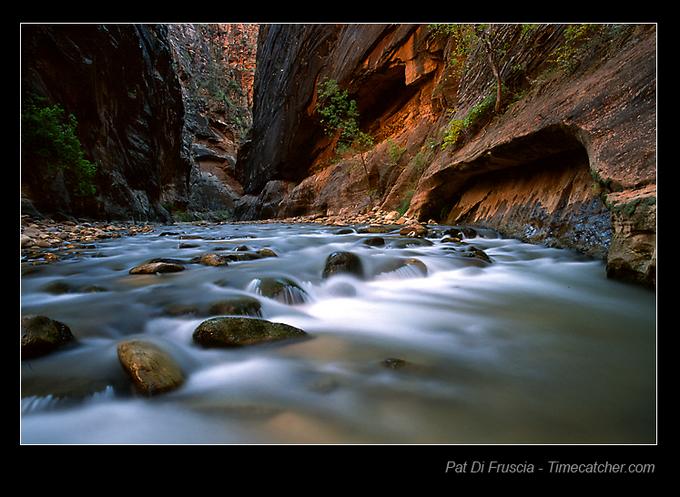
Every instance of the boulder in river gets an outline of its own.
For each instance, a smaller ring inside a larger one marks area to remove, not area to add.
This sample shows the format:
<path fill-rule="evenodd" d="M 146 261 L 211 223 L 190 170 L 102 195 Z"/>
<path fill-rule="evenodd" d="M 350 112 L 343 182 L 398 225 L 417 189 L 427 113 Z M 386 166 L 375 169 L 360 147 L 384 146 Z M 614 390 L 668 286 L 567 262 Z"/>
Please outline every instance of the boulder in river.
<path fill-rule="evenodd" d="M 468 245 L 463 249 L 457 252 L 460 256 L 466 257 L 475 258 L 483 261 L 488 263 L 492 263 L 491 258 L 482 250 L 478 248 L 471 245 Z"/>
<path fill-rule="evenodd" d="M 192 259 L 192 262 L 204 265 L 211 266 L 223 266 L 228 264 L 228 259 L 220 255 L 213 253 L 207 253 Z"/>
<path fill-rule="evenodd" d="M 359 257 L 355 253 L 339 251 L 331 253 L 326 260 L 325 266 L 321 277 L 325 279 L 333 275 L 343 273 L 352 274 L 361 278 L 364 276 L 363 266 Z"/>
<path fill-rule="evenodd" d="M 245 296 L 237 296 L 212 303 L 208 310 L 209 314 L 214 315 L 232 315 L 255 316 L 261 316 L 261 304 L 257 299 Z"/>
<path fill-rule="evenodd" d="M 357 230 L 358 233 L 364 233 L 379 234 L 388 233 L 398 228 L 398 226 L 392 225 L 370 225 L 366 227 Z"/>
<path fill-rule="evenodd" d="M 477 236 L 477 231 L 472 228 L 466 227 L 459 228 L 452 228 L 445 231 L 443 235 L 461 239 L 466 238 L 473 238 Z"/>
<path fill-rule="evenodd" d="M 154 259 L 133 268 L 129 270 L 129 274 L 133 275 L 140 274 L 149 274 L 166 273 L 179 272 L 185 270 L 185 268 L 182 264 L 169 260 Z"/>
<path fill-rule="evenodd" d="M 22 359 L 26 359 L 38 357 L 47 354 L 60 347 L 75 340 L 69 327 L 63 323 L 49 318 L 45 316 L 35 315 L 22 316 L 21 325 L 21 355 Z"/>
<path fill-rule="evenodd" d="M 217 317 L 202 322 L 195 330 L 193 334 L 193 340 L 204 347 L 211 347 L 227 348 L 238 347 L 295 338 L 300 338 L 308 335 L 303 330 L 281 323 L 276 323 L 261 319 L 248 317 Z"/>
<path fill-rule="evenodd" d="M 400 229 L 399 234 L 404 236 L 413 237 L 425 237 L 428 233 L 428 229 L 426 226 L 416 223 L 410 224 Z"/>
<path fill-rule="evenodd" d="M 278 255 L 272 249 L 268 248 L 262 248 L 258 250 L 257 249 L 256 254 L 263 258 L 272 257 L 278 257 Z"/>
<path fill-rule="evenodd" d="M 117 351 L 119 360 L 123 368 L 128 375 L 139 392 L 145 395 L 154 395 L 176 389 L 184 382 L 184 375 L 180 367 L 169 354 L 162 350 L 155 344 L 138 340 L 130 340 L 118 344 Z"/>
<path fill-rule="evenodd" d="M 340 228 L 334 233 L 338 235 L 351 234 L 356 233 L 354 229 L 350 228 Z"/>
<path fill-rule="evenodd" d="M 288 304 L 298 304 L 306 302 L 310 298 L 306 291 L 293 281 L 284 277 L 265 277 L 253 280 L 249 285 L 248 290 L 269 298 Z"/>
<path fill-rule="evenodd" d="M 375 247 L 381 247 L 385 245 L 385 241 L 384 238 L 380 237 L 369 237 L 371 238 L 364 239 L 362 243 L 365 245 Z"/>

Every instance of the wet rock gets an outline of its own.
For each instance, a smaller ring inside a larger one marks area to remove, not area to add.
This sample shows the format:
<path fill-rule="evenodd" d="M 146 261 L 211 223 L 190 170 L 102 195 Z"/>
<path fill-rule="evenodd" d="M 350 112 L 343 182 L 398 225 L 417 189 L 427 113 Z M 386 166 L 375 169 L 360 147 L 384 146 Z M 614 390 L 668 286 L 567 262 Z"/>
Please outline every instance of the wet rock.
<path fill-rule="evenodd" d="M 208 310 L 209 314 L 214 315 L 231 315 L 252 316 L 261 317 L 261 303 L 256 299 L 251 297 L 243 296 L 241 297 L 235 297 L 218 301 L 211 304 Z"/>
<path fill-rule="evenodd" d="M 133 275 L 142 274 L 170 273 L 183 271 L 186 268 L 182 265 L 174 262 L 169 262 L 158 260 L 153 260 L 135 267 L 129 270 L 129 274 Z"/>
<path fill-rule="evenodd" d="M 278 257 L 278 255 L 271 249 L 267 248 L 263 248 L 256 251 L 256 254 L 262 257 L 262 258 L 273 257 Z"/>
<path fill-rule="evenodd" d="M 341 228 L 334 233 L 337 235 L 351 234 L 355 233 L 355 230 L 351 228 Z"/>
<path fill-rule="evenodd" d="M 265 277 L 256 279 L 249 285 L 249 288 L 258 294 L 288 304 L 298 304 L 306 302 L 309 298 L 307 292 L 290 279 L 282 277 L 274 278 Z"/>
<path fill-rule="evenodd" d="M 391 273 L 398 271 L 403 268 L 414 268 L 419 273 L 424 276 L 428 275 L 428 270 L 426 265 L 418 259 L 414 258 L 407 258 L 409 259 L 400 260 L 392 262 L 385 266 L 380 272 L 380 274 Z M 405 273 L 410 276 L 410 272 Z"/>
<path fill-rule="evenodd" d="M 137 340 L 132 340 L 119 343 L 117 349 L 118 358 L 124 370 L 128 374 L 137 390 L 142 394 L 151 396 L 173 390 L 181 386 L 184 381 L 184 375 L 179 365 L 173 360 L 171 356 L 154 344 Z"/>
<path fill-rule="evenodd" d="M 107 292 L 108 290 L 109 289 L 96 285 L 89 285 L 79 289 L 80 292 L 85 293 L 96 293 Z"/>
<path fill-rule="evenodd" d="M 448 236 L 461 239 L 466 238 L 473 238 L 477 236 L 477 231 L 472 228 L 466 227 L 462 227 L 460 228 L 453 228 L 446 230 L 443 234 L 446 236 Z"/>
<path fill-rule="evenodd" d="M 193 263 L 196 263 L 209 266 L 223 266 L 227 265 L 229 261 L 226 257 L 216 254 L 212 253 L 208 253 L 194 258 L 190 261 Z"/>
<path fill-rule="evenodd" d="M 484 251 L 473 246 L 469 245 L 462 249 L 457 251 L 458 255 L 465 257 L 475 258 L 483 261 L 488 263 L 492 263 L 492 261 L 488 255 Z"/>
<path fill-rule="evenodd" d="M 158 236 L 160 237 L 167 236 L 174 236 L 179 235 L 179 232 L 163 231 L 165 232 L 161 232 Z"/>
<path fill-rule="evenodd" d="M 404 236 L 413 237 L 423 237 L 427 235 L 428 231 L 427 227 L 423 225 L 419 224 L 410 224 L 400 229 L 399 234 Z"/>
<path fill-rule="evenodd" d="M 23 233 L 20 237 L 20 247 L 22 248 L 26 248 L 35 244 L 35 241 L 30 237 L 24 234 Z"/>
<path fill-rule="evenodd" d="M 45 316 L 35 315 L 22 316 L 21 327 L 21 352 L 22 360 L 42 356 L 49 353 L 62 346 L 74 341 L 74 337 L 71 332 L 68 326 L 63 323 L 51 319 Z"/>
<path fill-rule="evenodd" d="M 250 251 L 250 248 L 248 246 L 244 245 L 239 245 L 241 246 L 237 246 L 234 250 L 238 252 L 246 252 Z"/>
<path fill-rule="evenodd" d="M 370 226 L 358 229 L 357 232 L 360 233 L 381 234 L 388 233 L 395 230 L 398 226 L 388 225 L 370 225 Z"/>
<path fill-rule="evenodd" d="M 44 256 L 43 256 L 46 262 L 55 262 L 59 260 L 59 256 L 53 253 L 45 253 Z"/>
<path fill-rule="evenodd" d="M 238 253 L 226 254 L 222 256 L 226 260 L 235 262 L 244 261 L 256 260 L 262 258 L 259 254 L 250 252 L 240 252 Z"/>
<path fill-rule="evenodd" d="M 459 243 L 461 242 L 461 238 L 448 236 L 444 236 L 440 241 L 442 243 Z"/>
<path fill-rule="evenodd" d="M 352 274 L 360 278 L 364 276 L 363 266 L 359 257 L 351 252 L 334 252 L 328 256 L 322 275 L 322 278 L 328 278 L 333 275 L 343 273 Z"/>
<path fill-rule="evenodd" d="M 73 287 L 67 283 L 63 281 L 56 281 L 43 286 L 41 289 L 45 292 L 57 295 L 68 293 L 74 291 Z"/>
<path fill-rule="evenodd" d="M 401 369 L 412 365 L 411 363 L 402 359 L 396 358 L 388 358 L 382 361 L 381 360 L 381 365 L 387 368 L 392 369 Z"/>
<path fill-rule="evenodd" d="M 193 334 L 193 340 L 198 344 L 204 347 L 222 347 L 227 348 L 244 346 L 302 337 L 308 335 L 303 330 L 281 323 L 275 323 L 261 319 L 240 317 L 219 317 L 204 321 L 196 328 Z"/>
<path fill-rule="evenodd" d="M 204 237 L 200 235 L 183 235 L 179 236 L 180 241 L 181 240 L 200 239 L 204 239 Z"/>
<path fill-rule="evenodd" d="M 361 242 L 365 245 L 375 247 L 381 247 L 385 245 L 385 240 L 381 237 L 372 237 L 367 239 L 366 239 Z"/>
<path fill-rule="evenodd" d="M 184 249 L 199 248 L 200 246 L 200 244 L 192 243 L 180 243 L 178 247 L 180 249 Z"/>

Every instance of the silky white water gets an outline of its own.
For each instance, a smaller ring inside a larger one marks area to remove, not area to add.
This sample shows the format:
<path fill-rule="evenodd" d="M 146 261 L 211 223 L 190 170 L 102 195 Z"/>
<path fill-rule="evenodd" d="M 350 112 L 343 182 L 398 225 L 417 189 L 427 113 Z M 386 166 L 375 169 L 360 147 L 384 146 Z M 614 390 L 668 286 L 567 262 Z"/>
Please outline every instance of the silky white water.
<path fill-rule="evenodd" d="M 188 225 L 158 226 L 153 233 L 104 241 L 78 256 L 38 268 L 22 277 L 22 314 L 41 314 L 67 324 L 79 342 L 41 358 L 21 361 L 21 438 L 23 443 L 651 443 L 655 441 L 656 366 L 655 294 L 649 290 L 606 279 L 603 262 L 586 258 L 570 251 L 530 245 L 480 229 L 481 236 L 464 241 L 487 252 L 492 264 L 458 255 L 438 234 L 427 247 L 394 234 L 335 234 L 336 226 L 272 224 L 196 226 Z M 193 329 L 212 315 L 204 311 L 212 303 L 234 295 L 250 295 L 262 303 L 262 318 L 299 327 L 309 333 L 309 338 L 226 350 L 204 349 L 192 342 Z M 136 337 L 157 343 L 179 363 L 187 376 L 183 387 L 150 399 L 135 393 L 117 358 L 116 343 Z M 191 258 L 207 252 L 230 253 L 238 246 L 273 249 L 280 257 L 237 262 L 219 268 L 187 263 Z M 320 278 L 328 255 L 340 250 L 355 252 L 361 259 L 367 277 L 363 281 L 348 275 Z M 171 274 L 128 275 L 129 269 L 153 257 L 186 260 L 186 271 Z M 260 295 L 258 279 L 286 278 L 297 284 L 274 300 Z M 197 248 L 179 249 L 179 235 L 201 235 Z M 427 266 L 427 277 L 417 267 L 394 264 L 406 258 L 417 258 Z M 55 282 L 67 283 L 70 291 L 56 295 L 45 289 Z M 385 247 L 368 247 L 361 240 L 379 235 L 385 239 Z M 177 304 L 198 310 L 194 313 L 179 314 L 168 311 Z M 407 361 L 403 367 L 388 367 L 387 358 Z M 102 290 L 93 294 L 81 290 L 94 284 Z M 166 230 L 178 235 L 158 236 Z"/>

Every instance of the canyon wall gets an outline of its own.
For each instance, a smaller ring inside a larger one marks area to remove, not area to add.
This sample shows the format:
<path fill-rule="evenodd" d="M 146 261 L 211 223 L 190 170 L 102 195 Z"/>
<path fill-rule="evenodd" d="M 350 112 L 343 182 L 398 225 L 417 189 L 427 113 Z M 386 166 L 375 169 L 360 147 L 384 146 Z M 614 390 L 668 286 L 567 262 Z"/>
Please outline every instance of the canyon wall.
<path fill-rule="evenodd" d="M 464 39 L 452 30 L 439 31 L 423 25 L 274 25 L 262 27 L 258 44 L 253 128 L 237 160 L 236 173 L 248 193 L 238 202 L 237 211 L 242 218 L 319 214 L 340 218 L 378 206 L 427 221 L 474 224 L 496 228 L 504 234 L 559 247 L 573 248 L 607 260 L 608 275 L 652 285 L 655 280 L 656 158 L 656 33 L 654 25 L 512 25 L 492 26 L 487 30 L 504 88 L 499 113 L 488 104 L 497 90 L 489 55 L 479 37 L 463 51 Z M 375 144 L 369 151 L 337 153 L 337 137 L 325 135 L 315 111 L 319 83 L 327 78 L 336 80 L 358 104 L 361 128 L 372 136 Z"/>
<path fill-rule="evenodd" d="M 27 163 L 22 171 L 22 205 L 29 213 L 33 204 L 44 213 L 118 219 L 167 220 L 182 215 L 229 217 L 243 189 L 233 175 L 237 151 L 252 121 L 251 113 L 257 31 L 257 25 L 231 24 L 183 25 L 26 25 L 22 27 L 22 95 L 43 97 L 47 104 L 58 104 L 78 119 L 77 134 L 88 160 L 96 164 L 95 195 L 86 197 L 74 196 L 59 175 L 48 180 Z"/>
<path fill-rule="evenodd" d="M 167 27 L 160 25 L 23 25 L 22 30 L 22 90 L 24 94 L 33 94 L 46 98 L 50 104 L 57 103 L 78 119 L 77 133 L 88 159 L 97 164 L 95 197 L 77 202 L 57 180 L 46 186 L 41 177 L 32 177 L 29 170 L 22 170 L 22 194 L 32 201 L 39 210 L 104 218 L 171 219 L 163 203 L 179 201 L 187 196 L 190 165 L 188 158 L 182 151 L 182 126 L 184 113 L 180 86 L 173 68 L 171 52 L 167 39 Z"/>

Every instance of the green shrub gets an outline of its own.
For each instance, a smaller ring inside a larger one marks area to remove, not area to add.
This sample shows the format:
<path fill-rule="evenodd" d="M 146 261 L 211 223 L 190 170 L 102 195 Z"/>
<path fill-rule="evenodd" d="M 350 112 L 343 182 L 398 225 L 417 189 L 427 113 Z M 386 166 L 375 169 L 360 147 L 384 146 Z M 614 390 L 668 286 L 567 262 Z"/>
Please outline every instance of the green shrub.
<path fill-rule="evenodd" d="M 396 143 L 390 139 L 388 139 L 388 154 L 390 158 L 391 163 L 397 164 L 402 156 L 406 152 L 406 147 L 401 146 Z"/>
<path fill-rule="evenodd" d="M 43 179 L 48 180 L 59 171 L 63 172 L 66 186 L 75 196 L 84 197 L 94 195 L 96 189 L 93 183 L 96 172 L 96 165 L 85 158 L 81 143 L 76 133 L 77 125 L 77 118 L 72 114 L 66 115 L 65 110 L 58 104 L 47 106 L 45 100 L 38 97 L 31 97 L 25 100 L 22 111 L 22 144 L 23 160 L 25 164 L 34 169 L 31 173 L 41 176 L 48 175 Z"/>
<path fill-rule="evenodd" d="M 472 128 L 478 124 L 481 120 L 492 112 L 495 105 L 496 96 L 493 92 L 471 108 L 464 119 L 452 119 L 449 123 L 443 136 L 442 149 L 445 149 L 449 146 L 456 144 L 462 132 Z"/>
<path fill-rule="evenodd" d="M 411 202 L 414 192 L 413 190 L 410 190 L 406 192 L 405 196 L 397 209 L 396 209 L 400 216 L 402 216 L 407 212 Z"/>

